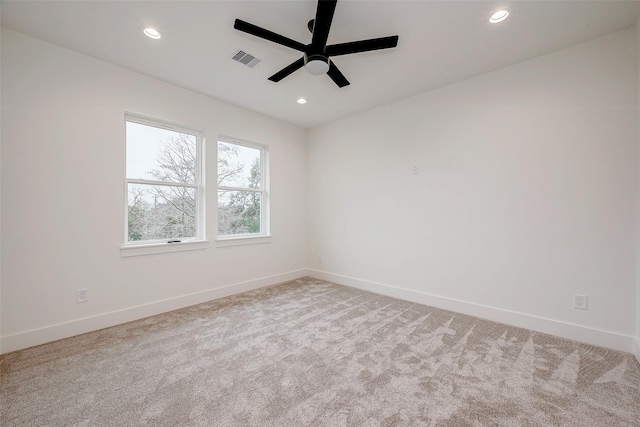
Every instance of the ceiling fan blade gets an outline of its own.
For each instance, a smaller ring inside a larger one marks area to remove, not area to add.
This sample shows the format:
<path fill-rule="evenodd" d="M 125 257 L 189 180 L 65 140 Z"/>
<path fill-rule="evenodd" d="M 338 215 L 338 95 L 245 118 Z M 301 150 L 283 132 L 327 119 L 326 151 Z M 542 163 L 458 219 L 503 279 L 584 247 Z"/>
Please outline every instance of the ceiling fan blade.
<path fill-rule="evenodd" d="M 275 82 L 279 82 L 281 80 L 304 66 L 304 58 L 301 58 L 291 64 L 268 78 L 268 80 Z"/>
<path fill-rule="evenodd" d="M 326 54 L 329 56 L 336 56 L 349 54 L 397 47 L 399 37 L 396 35 L 392 36 L 358 41 L 343 43 L 331 45 L 326 47 Z"/>
<path fill-rule="evenodd" d="M 330 62 L 330 66 L 327 75 L 333 80 L 336 85 L 341 88 L 346 86 L 350 84 L 349 82 L 336 66 L 335 66 L 333 62 Z"/>
<path fill-rule="evenodd" d="M 316 15 L 313 26 L 312 47 L 319 52 L 323 50 L 327 42 L 328 37 L 337 1 L 338 0 L 318 0 Z"/>
<path fill-rule="evenodd" d="M 234 28 L 240 31 L 259 37 L 290 48 L 303 52 L 305 51 L 305 45 L 296 41 L 268 30 L 242 20 L 236 19 L 234 24 Z"/>

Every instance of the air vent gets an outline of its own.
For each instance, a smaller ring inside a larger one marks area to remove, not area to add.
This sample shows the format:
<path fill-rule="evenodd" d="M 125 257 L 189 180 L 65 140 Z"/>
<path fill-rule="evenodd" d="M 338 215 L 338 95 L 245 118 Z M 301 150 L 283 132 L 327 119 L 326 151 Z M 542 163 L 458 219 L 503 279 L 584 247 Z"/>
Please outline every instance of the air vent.
<path fill-rule="evenodd" d="M 259 64 L 262 61 L 252 55 L 245 52 L 241 50 L 238 50 L 232 57 L 232 59 L 243 64 L 248 66 L 248 67 L 252 68 Z"/>

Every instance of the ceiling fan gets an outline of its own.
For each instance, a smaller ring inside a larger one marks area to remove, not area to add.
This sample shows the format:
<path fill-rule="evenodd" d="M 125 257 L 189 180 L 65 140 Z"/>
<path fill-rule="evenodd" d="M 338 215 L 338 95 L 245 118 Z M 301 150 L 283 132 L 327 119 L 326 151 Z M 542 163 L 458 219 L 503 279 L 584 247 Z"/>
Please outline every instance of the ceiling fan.
<path fill-rule="evenodd" d="M 330 45 L 326 45 L 336 5 L 338 0 L 318 0 L 315 19 L 310 20 L 307 25 L 312 34 L 312 42 L 307 45 L 239 19 L 235 19 L 234 28 L 238 30 L 285 46 L 303 52 L 303 57 L 292 63 L 267 79 L 277 82 L 303 67 L 311 74 L 316 75 L 326 74 L 341 88 L 350 84 L 333 62 L 329 57 L 397 47 L 398 35 Z"/>

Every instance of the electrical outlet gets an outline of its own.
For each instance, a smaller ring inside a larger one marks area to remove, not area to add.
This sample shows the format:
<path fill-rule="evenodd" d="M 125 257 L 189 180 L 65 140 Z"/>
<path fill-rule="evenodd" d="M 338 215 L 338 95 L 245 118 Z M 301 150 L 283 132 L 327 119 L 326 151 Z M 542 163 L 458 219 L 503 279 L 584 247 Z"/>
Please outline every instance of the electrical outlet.
<path fill-rule="evenodd" d="M 578 309 L 587 310 L 587 297 L 586 295 L 574 294 L 574 308 Z"/>
<path fill-rule="evenodd" d="M 84 289 L 77 289 L 77 303 L 86 302 L 88 301 L 88 289 L 86 288 L 82 288 Z"/>
<path fill-rule="evenodd" d="M 318 255 L 318 263 L 322 264 L 323 263 L 323 259 L 322 255 Z"/>

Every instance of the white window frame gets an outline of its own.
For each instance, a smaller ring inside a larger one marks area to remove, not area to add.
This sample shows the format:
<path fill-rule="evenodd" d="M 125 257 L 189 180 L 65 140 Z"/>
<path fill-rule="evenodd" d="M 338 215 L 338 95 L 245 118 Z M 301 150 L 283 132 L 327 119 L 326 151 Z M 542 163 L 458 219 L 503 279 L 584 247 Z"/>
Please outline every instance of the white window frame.
<path fill-rule="evenodd" d="M 125 257 L 161 253 L 188 251 L 207 248 L 209 243 L 206 239 L 205 218 L 204 154 L 205 140 L 203 132 L 189 127 L 126 112 L 124 121 L 125 131 L 125 153 L 124 206 L 124 243 L 121 247 L 121 256 Z M 194 237 L 171 243 L 166 239 L 135 241 L 128 241 L 128 190 L 129 184 L 136 184 L 166 186 L 184 186 L 196 189 L 196 233 Z M 126 161 L 126 122 L 139 124 L 196 136 L 196 184 L 177 182 L 171 182 L 129 178 L 127 174 Z"/>
<path fill-rule="evenodd" d="M 222 186 L 217 186 L 216 191 L 216 218 L 218 218 L 218 196 L 219 190 L 240 191 L 249 191 L 261 193 L 260 217 L 260 233 L 223 235 L 219 234 L 219 222 L 216 223 L 216 246 L 221 247 L 265 243 L 271 242 L 270 225 L 269 158 L 269 149 L 268 145 L 248 141 L 226 136 L 218 136 L 218 142 L 237 145 L 259 150 L 260 152 L 260 160 L 261 174 L 260 189 L 255 189 L 242 187 Z M 216 160 L 219 154 L 218 144 L 216 144 Z M 218 171 L 216 168 L 216 185 L 218 181 L 217 178 Z"/>

